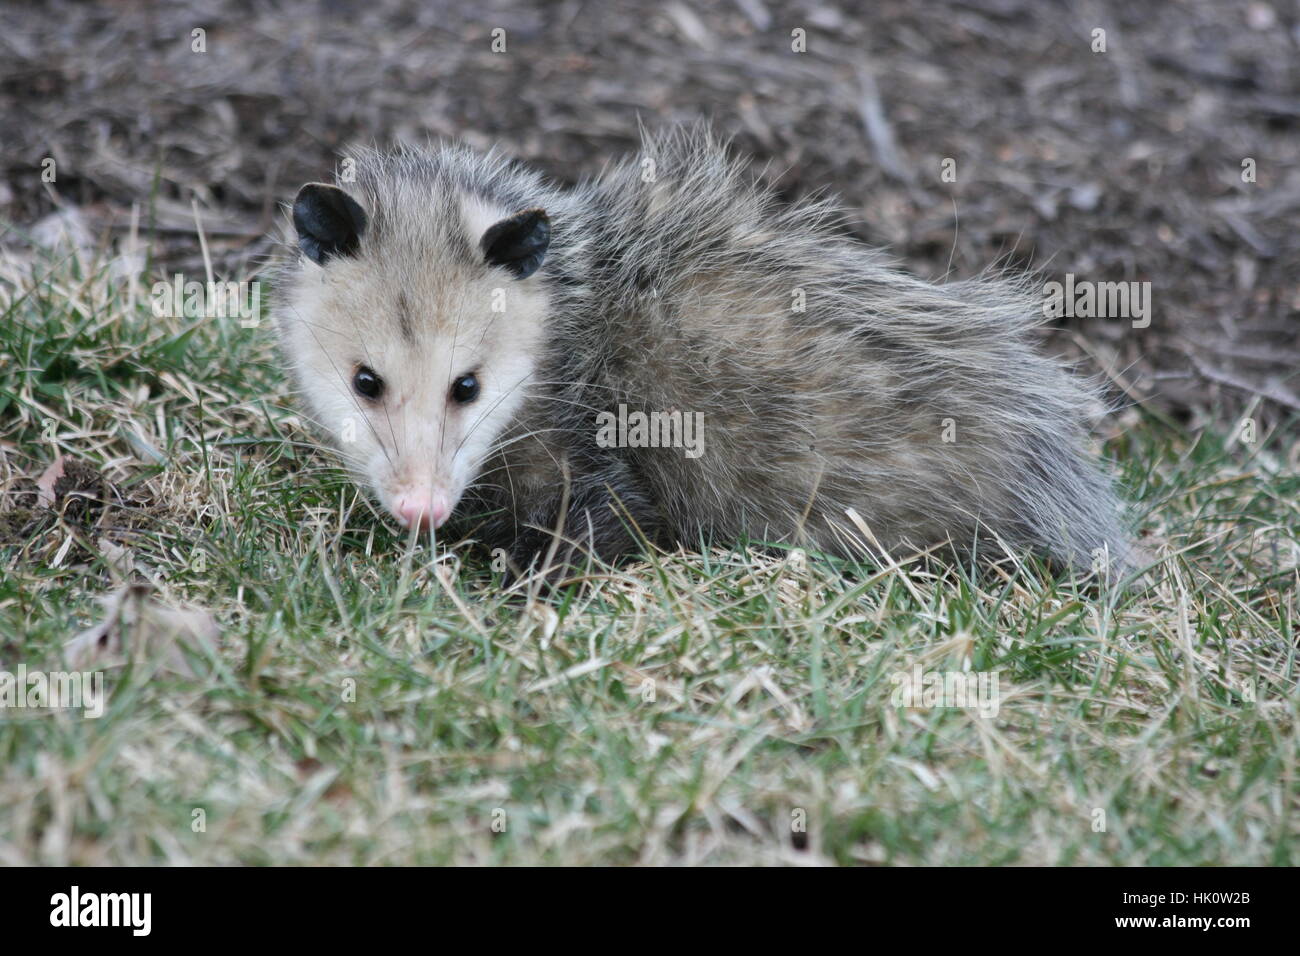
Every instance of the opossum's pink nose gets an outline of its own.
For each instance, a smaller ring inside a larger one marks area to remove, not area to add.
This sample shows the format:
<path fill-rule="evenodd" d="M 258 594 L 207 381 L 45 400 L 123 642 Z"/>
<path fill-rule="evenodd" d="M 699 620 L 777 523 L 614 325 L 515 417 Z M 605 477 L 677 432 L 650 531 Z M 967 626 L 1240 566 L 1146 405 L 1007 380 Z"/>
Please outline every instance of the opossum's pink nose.
<path fill-rule="evenodd" d="M 429 489 L 404 493 L 395 500 L 393 509 L 395 514 L 407 528 L 418 526 L 422 529 L 437 528 L 445 521 L 449 514 L 450 508 L 447 495 L 442 492 Z"/>

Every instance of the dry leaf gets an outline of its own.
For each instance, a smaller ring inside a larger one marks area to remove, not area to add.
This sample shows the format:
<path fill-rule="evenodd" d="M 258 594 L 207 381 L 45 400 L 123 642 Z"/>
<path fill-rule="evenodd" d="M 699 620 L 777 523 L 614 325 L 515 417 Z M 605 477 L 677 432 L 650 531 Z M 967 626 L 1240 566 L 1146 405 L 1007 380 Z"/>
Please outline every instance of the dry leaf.
<path fill-rule="evenodd" d="M 64 647 L 69 665 L 80 670 L 92 662 L 102 666 L 120 665 L 128 661 L 156 661 L 165 668 L 184 675 L 195 676 L 194 670 L 184 652 L 184 648 L 207 652 L 214 651 L 220 632 L 215 620 L 204 610 L 167 607 L 154 598 L 154 589 L 148 584 L 133 584 L 117 591 L 103 600 L 105 615 L 102 621 L 78 634 Z"/>
<path fill-rule="evenodd" d="M 64 476 L 64 456 L 60 453 L 45 470 L 37 480 L 38 494 L 38 500 L 40 505 L 47 508 L 53 507 L 56 500 L 55 486 L 58 480 Z"/>

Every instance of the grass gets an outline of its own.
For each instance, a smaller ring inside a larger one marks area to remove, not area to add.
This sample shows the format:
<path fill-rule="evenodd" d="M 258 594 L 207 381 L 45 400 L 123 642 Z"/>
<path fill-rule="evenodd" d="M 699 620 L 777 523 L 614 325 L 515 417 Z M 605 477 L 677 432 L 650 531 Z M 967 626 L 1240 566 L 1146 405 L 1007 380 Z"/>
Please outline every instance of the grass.
<path fill-rule="evenodd" d="M 270 331 L 226 321 L 153 317 L 143 279 L 63 249 L 0 264 L 0 483 L 0 669 L 61 669 L 65 642 L 102 615 L 97 600 L 128 580 L 153 582 L 158 603 L 206 610 L 221 630 L 213 646 L 193 645 L 174 667 L 148 652 L 102 663 L 110 691 L 104 716 L 0 709 L 0 863 L 146 864 L 677 863 L 1081 864 L 1085 865 L 1296 864 L 1300 816 L 1297 780 L 1297 590 L 1300 517 L 1296 430 L 1279 426 L 1248 444 L 1209 428 L 1194 433 L 1130 411 L 1108 442 L 1158 563 L 1128 591 L 1051 578 L 1031 564 L 988 572 L 908 561 L 884 569 L 742 547 L 653 556 L 537 602 L 504 595 L 492 570 L 465 554 L 411 544 L 386 523 L 303 429 L 273 358 Z M 22 489 L 59 454 L 94 467 L 110 482 L 109 505 L 89 518 L 21 515 Z M 896 674 L 924 671 L 998 672 L 999 711 L 992 719 L 963 708 L 895 706 Z"/>

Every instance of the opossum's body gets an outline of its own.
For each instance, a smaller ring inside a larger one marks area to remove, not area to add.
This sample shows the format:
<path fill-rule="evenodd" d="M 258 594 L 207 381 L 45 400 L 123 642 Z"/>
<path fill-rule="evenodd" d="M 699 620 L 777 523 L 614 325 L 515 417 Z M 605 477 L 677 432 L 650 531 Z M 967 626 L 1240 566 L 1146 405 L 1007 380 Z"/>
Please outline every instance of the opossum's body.
<path fill-rule="evenodd" d="M 548 549 L 552 528 L 607 559 L 637 547 L 637 535 L 665 544 L 750 538 L 858 555 L 875 547 L 845 512 L 854 510 L 879 544 L 892 551 L 944 542 L 1002 553 L 989 536 L 1076 567 L 1127 560 L 1114 494 L 1087 450 L 1085 420 L 1099 404 L 1089 389 L 1035 349 L 1030 332 L 1040 313 L 1023 289 L 1001 281 L 977 280 L 936 285 L 908 276 L 834 229 L 834 209 L 822 203 L 778 207 L 770 193 L 752 183 L 705 130 L 650 138 L 639 156 L 570 191 L 548 187 L 534 174 L 460 148 L 355 155 L 356 182 L 340 184 L 350 200 L 301 194 L 294 212 L 306 257 L 292 267 L 280 320 L 290 361 L 317 416 L 333 432 L 357 413 L 365 419 L 346 454 L 400 519 L 419 520 L 416 508 L 428 506 L 436 527 L 450 512 L 490 547 L 506 547 L 521 565 Z M 681 447 L 602 447 L 600 414 L 623 411 L 702 413 L 702 454 L 690 458 Z M 363 366 L 384 378 L 380 400 L 359 400 L 348 379 Z M 469 370 L 477 398 L 462 406 Z"/>

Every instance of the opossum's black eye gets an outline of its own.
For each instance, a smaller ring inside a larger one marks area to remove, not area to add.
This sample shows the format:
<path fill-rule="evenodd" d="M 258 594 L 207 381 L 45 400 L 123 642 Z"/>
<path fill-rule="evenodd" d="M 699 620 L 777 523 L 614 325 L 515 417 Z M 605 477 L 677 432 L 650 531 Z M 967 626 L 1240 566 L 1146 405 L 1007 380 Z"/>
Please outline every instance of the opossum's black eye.
<path fill-rule="evenodd" d="M 360 395 L 368 399 L 377 400 L 384 392 L 384 381 L 368 367 L 360 366 L 356 371 L 352 382 L 354 390 Z"/>
<path fill-rule="evenodd" d="M 480 385 L 475 374 L 467 374 L 458 378 L 453 384 L 450 397 L 459 404 L 467 404 L 474 401 L 478 396 L 480 389 Z"/>

